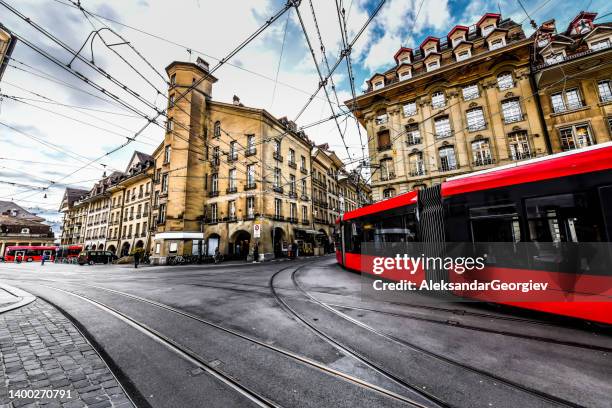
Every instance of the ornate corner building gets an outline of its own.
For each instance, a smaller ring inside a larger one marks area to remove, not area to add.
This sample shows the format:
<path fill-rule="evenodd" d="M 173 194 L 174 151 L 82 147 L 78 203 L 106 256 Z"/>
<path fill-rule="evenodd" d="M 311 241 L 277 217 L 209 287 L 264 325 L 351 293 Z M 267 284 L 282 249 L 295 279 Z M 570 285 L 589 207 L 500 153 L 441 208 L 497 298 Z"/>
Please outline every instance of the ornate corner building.
<path fill-rule="evenodd" d="M 338 215 L 369 202 L 370 189 L 360 176 L 345 169 L 341 160 L 325 145 L 315 146 L 303 131 L 298 130 L 296 124 L 284 118 L 276 118 L 265 110 L 244 106 L 236 95 L 231 104 L 213 100 L 212 91 L 217 79 L 209 73 L 207 63 L 199 58 L 197 63 L 173 62 L 166 69 L 169 80 L 167 119 L 164 139 L 151 155 L 135 152 L 125 171 L 115 172 L 99 181 L 91 191 L 66 189 L 60 210 L 64 212 L 63 245 L 80 244 L 86 249 L 109 250 L 120 256 L 128 255 L 136 248 L 143 248 L 155 263 L 165 263 L 170 257 L 196 255 L 212 256 L 217 250 L 227 258 L 252 259 L 256 247 L 261 259 L 285 256 L 296 247 L 301 255 L 321 254 L 331 249 L 334 238 L 334 224 Z"/>
<path fill-rule="evenodd" d="M 366 93 L 345 103 L 355 107 L 357 117 L 368 132 L 368 147 L 372 171 L 372 193 L 375 201 L 411 190 L 438 183 L 450 177 L 595 143 L 610 140 L 608 96 L 610 92 L 610 67 L 605 62 L 609 59 L 610 45 L 608 23 L 594 24 L 595 13 L 582 13 L 574 19 L 564 33 L 557 33 L 553 22 L 546 22 L 528 38 L 519 24 L 498 14 L 487 13 L 473 26 L 454 26 L 444 38 L 428 37 L 415 49 L 401 47 L 394 56 L 395 66 L 383 73 L 376 73 L 369 79 Z M 571 75 L 571 63 L 576 70 L 584 69 L 590 57 L 601 69 L 591 67 L 593 75 L 586 79 Z M 574 102 L 575 94 L 567 92 L 567 84 L 580 83 L 581 106 Z M 567 47 L 566 54 L 558 54 L 563 47 Z M 563 111 L 555 112 L 554 104 Z M 560 98 L 559 89 L 565 90 Z"/>

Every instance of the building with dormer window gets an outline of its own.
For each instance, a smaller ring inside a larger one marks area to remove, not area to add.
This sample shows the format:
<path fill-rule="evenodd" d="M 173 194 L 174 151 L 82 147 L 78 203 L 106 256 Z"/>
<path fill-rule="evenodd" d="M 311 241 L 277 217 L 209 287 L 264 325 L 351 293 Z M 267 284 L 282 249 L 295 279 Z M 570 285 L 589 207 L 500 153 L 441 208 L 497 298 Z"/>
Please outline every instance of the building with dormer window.
<path fill-rule="evenodd" d="M 597 12 L 580 12 L 569 24 L 565 30 L 558 32 L 554 19 L 543 23 L 534 34 L 536 58 L 533 62 L 534 82 L 537 88 L 543 116 L 551 142 L 552 151 L 557 152 L 576 149 L 612 140 L 612 66 L 612 24 L 608 22 L 596 23 Z"/>
<path fill-rule="evenodd" d="M 366 93 L 346 103 L 350 106 L 354 102 L 357 109 L 356 116 L 367 130 L 369 155 L 372 166 L 372 194 L 376 201 L 414 189 L 438 183 L 448 177 L 548 154 L 547 139 L 535 98 L 530 97 L 533 92 L 530 74 L 530 57 L 533 38 L 527 38 L 519 24 L 498 14 L 488 13 L 473 25 L 458 25 L 452 28 L 445 37 L 427 36 L 416 48 L 400 47 L 394 56 L 394 67 L 371 78 Z"/>

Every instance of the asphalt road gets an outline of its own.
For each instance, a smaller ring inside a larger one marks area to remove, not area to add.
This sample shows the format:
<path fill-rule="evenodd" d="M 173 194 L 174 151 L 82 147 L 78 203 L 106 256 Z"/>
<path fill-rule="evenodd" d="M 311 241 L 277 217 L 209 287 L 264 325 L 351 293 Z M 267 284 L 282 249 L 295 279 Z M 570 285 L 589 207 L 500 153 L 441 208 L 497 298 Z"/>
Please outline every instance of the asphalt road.
<path fill-rule="evenodd" d="M 27 291 L 51 303 L 69 317 L 93 343 L 137 405 L 145 407 L 234 407 L 257 406 L 306 407 L 541 407 L 564 406 L 612 407 L 612 336 L 607 329 L 485 305 L 432 303 L 414 298 L 401 303 L 361 296 L 362 277 L 335 266 L 333 256 L 306 260 L 248 264 L 229 263 L 218 265 L 166 267 L 86 266 L 46 264 L 0 264 L 0 281 Z"/>

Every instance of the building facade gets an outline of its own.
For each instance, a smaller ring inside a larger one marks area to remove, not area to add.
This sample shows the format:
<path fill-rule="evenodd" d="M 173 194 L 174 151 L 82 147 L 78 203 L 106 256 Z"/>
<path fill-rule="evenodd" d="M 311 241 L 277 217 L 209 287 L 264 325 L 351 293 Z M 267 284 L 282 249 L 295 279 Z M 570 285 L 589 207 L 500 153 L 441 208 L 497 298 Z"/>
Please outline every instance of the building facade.
<path fill-rule="evenodd" d="M 213 255 L 217 249 L 227 256 L 245 259 L 252 256 L 255 244 L 261 257 L 266 258 L 286 255 L 298 229 L 310 227 L 311 218 L 310 143 L 304 132 L 297 132 L 295 124 L 283 118 L 277 119 L 264 110 L 245 107 L 236 96 L 231 104 L 212 100 L 212 86 L 216 79 L 208 74 L 206 64 L 201 60 L 198 64 L 174 62 L 167 69 L 171 84 L 169 92 L 170 100 L 177 100 L 169 108 L 169 123 L 164 143 L 155 152 L 156 171 L 153 208 L 156 225 L 152 257 L 162 262 L 167 256 L 201 254 Z M 180 100 L 174 97 L 203 77 L 207 78 L 196 89 Z"/>
<path fill-rule="evenodd" d="M 12 202 L 0 201 L 0 257 L 4 257 L 5 249 L 9 246 L 50 246 L 54 245 L 54 236 L 50 226 L 42 223 L 44 219 L 33 214 Z"/>
<path fill-rule="evenodd" d="M 530 51 L 533 40 L 526 37 L 520 25 L 497 14 L 487 13 L 473 26 L 454 26 L 445 38 L 427 37 L 417 49 L 401 47 L 394 57 L 397 66 L 381 74 L 376 74 L 368 81 L 369 87 L 365 94 L 345 103 L 349 106 L 354 102 L 357 109 L 357 116 L 368 132 L 370 160 L 372 167 L 372 188 L 374 200 L 380 200 L 414 189 L 439 183 L 448 177 L 548 154 L 545 130 L 541 120 L 537 99 L 533 95 L 530 72 Z"/>
<path fill-rule="evenodd" d="M 566 151 L 612 140 L 612 23 L 595 24 L 597 13 L 582 12 L 573 19 L 564 31 L 558 31 L 554 20 L 543 23 L 534 34 L 534 43 L 537 51 L 533 66 L 534 78 L 553 152 Z"/>
<path fill-rule="evenodd" d="M 61 206 L 65 216 L 62 244 L 82 243 L 85 247 L 110 250 L 121 256 L 132 253 L 134 248 L 142 248 L 149 253 L 154 263 L 166 263 L 169 257 L 196 255 L 212 256 L 217 250 L 227 258 L 252 259 L 256 245 L 261 260 L 286 256 L 297 249 L 302 254 L 322 253 L 333 244 L 335 221 L 339 214 L 369 201 L 369 191 L 362 179 L 346 171 L 341 160 L 326 147 L 315 147 L 304 132 L 298 130 L 296 124 L 284 118 L 276 118 L 265 110 L 244 106 L 236 95 L 232 104 L 212 100 L 213 84 L 218 81 L 208 71 L 208 65 L 201 59 L 196 63 L 174 62 L 166 68 L 169 79 L 167 126 L 163 141 L 150 156 L 139 152 L 134 154 L 125 172 L 111 175 L 89 192 L 67 189 Z M 82 227 L 83 219 L 89 224 Z"/>
<path fill-rule="evenodd" d="M 154 165 L 153 157 L 147 154 L 135 151 L 124 173 L 120 175 L 109 189 L 110 197 L 110 215 L 106 249 L 120 256 L 127 256 L 136 248 L 141 248 L 147 252 L 150 248 L 151 216 L 151 200 L 153 187 Z"/>
<path fill-rule="evenodd" d="M 71 188 L 69 186 L 65 191 L 59 209 L 63 214 L 63 222 L 60 240 L 60 245 L 73 245 L 84 244 L 85 232 L 87 221 L 88 209 L 88 205 L 81 202 L 81 198 L 86 196 L 89 192 L 88 190 Z"/>

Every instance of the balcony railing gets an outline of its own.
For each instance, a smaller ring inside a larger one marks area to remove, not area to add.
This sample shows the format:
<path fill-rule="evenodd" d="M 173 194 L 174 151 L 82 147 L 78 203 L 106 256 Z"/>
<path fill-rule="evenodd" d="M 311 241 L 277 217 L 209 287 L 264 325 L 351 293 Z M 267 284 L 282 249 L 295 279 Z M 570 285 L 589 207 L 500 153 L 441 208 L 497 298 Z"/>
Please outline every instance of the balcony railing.
<path fill-rule="evenodd" d="M 411 169 L 410 172 L 410 176 L 413 177 L 423 176 L 426 174 L 425 169 L 421 168 L 417 168 L 415 169 Z"/>
<path fill-rule="evenodd" d="M 529 159 L 533 157 L 535 157 L 536 156 L 530 152 L 532 151 L 526 151 L 522 152 L 519 152 L 511 153 L 510 158 L 513 160 L 520 160 Z"/>
<path fill-rule="evenodd" d="M 300 167 L 300 171 L 304 174 L 308 174 L 308 169 L 304 167 Z"/>
<path fill-rule="evenodd" d="M 382 151 L 390 150 L 392 146 L 391 144 L 387 144 L 379 146 L 378 145 L 378 150 L 379 152 Z"/>
<path fill-rule="evenodd" d="M 305 218 L 303 219 L 302 220 L 302 224 L 305 225 L 309 225 L 310 221 L 309 223 L 309 219 Z"/>
<path fill-rule="evenodd" d="M 245 152 L 245 156 L 251 156 L 256 154 L 257 150 L 255 147 L 249 147 Z"/>
<path fill-rule="evenodd" d="M 284 216 L 278 214 L 274 214 L 272 217 L 273 220 L 282 221 L 284 220 Z"/>
<path fill-rule="evenodd" d="M 273 191 L 279 193 L 283 193 L 284 190 L 282 186 L 273 186 Z"/>
<path fill-rule="evenodd" d="M 294 191 L 290 191 L 288 194 L 289 198 L 297 198 L 297 193 Z"/>
<path fill-rule="evenodd" d="M 492 157 L 482 157 L 474 160 L 473 165 L 476 166 L 483 166 L 490 165 L 494 163 L 494 161 Z"/>
<path fill-rule="evenodd" d="M 226 189 L 226 193 L 229 194 L 236 193 L 237 191 L 237 187 L 230 187 Z"/>
<path fill-rule="evenodd" d="M 257 185 L 256 183 L 249 183 L 244 185 L 244 190 L 246 191 L 256 189 Z"/>
<path fill-rule="evenodd" d="M 293 168 L 294 169 L 298 168 L 297 167 L 297 163 L 294 161 L 289 161 L 288 163 L 289 167 Z"/>
<path fill-rule="evenodd" d="M 209 191 L 208 194 L 209 197 L 215 197 L 219 196 L 219 191 L 217 190 L 213 191 Z"/>
<path fill-rule="evenodd" d="M 275 152 L 273 155 L 273 158 L 278 161 L 281 162 L 283 161 L 283 155 L 282 157 L 279 153 Z"/>
<path fill-rule="evenodd" d="M 298 223 L 298 218 L 294 217 L 289 217 L 288 220 L 291 223 Z"/>

